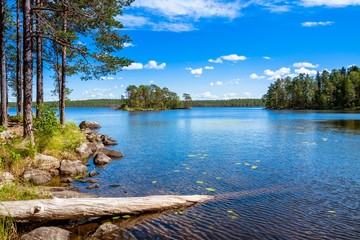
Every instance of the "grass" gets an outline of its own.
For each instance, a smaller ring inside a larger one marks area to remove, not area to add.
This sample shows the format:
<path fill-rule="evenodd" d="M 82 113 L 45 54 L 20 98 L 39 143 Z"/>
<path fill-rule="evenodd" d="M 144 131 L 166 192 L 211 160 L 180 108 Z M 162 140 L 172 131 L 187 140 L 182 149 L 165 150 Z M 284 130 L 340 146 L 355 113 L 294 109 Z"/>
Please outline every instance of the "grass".
<path fill-rule="evenodd" d="M 12 240 L 19 239 L 19 237 L 17 233 L 17 228 L 14 220 L 10 217 L 2 217 L 4 218 L 0 218 L 0 239 L 7 240 Z"/>

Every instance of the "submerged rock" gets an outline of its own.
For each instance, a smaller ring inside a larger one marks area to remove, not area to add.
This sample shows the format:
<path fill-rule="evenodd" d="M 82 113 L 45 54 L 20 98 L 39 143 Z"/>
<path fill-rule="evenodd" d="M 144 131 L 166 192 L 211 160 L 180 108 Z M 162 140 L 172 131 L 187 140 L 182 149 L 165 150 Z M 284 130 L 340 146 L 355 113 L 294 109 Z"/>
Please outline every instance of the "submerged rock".
<path fill-rule="evenodd" d="M 52 179 L 52 177 L 50 173 L 42 170 L 36 169 L 28 169 L 24 172 L 23 176 L 23 180 L 31 182 L 35 185 L 41 185 L 50 182 Z"/>
<path fill-rule="evenodd" d="M 103 240 L 118 239 L 120 236 L 120 228 L 117 226 L 113 224 L 102 224 L 91 237 L 90 239 L 99 239 Z"/>
<path fill-rule="evenodd" d="M 117 141 L 113 139 L 106 135 L 102 135 L 101 138 L 102 141 L 105 146 L 108 146 L 117 145 Z"/>
<path fill-rule="evenodd" d="M 113 158 L 120 158 L 124 157 L 124 154 L 122 152 L 115 150 L 111 150 L 104 147 L 102 148 L 100 148 L 95 154 L 99 153 L 103 153 L 107 156 Z"/>
<path fill-rule="evenodd" d="M 101 174 L 95 170 L 93 170 L 89 173 L 89 177 L 91 177 Z"/>
<path fill-rule="evenodd" d="M 78 160 L 74 161 L 68 160 L 63 160 L 61 163 L 60 170 L 60 174 L 63 175 L 73 175 L 71 176 L 82 174 L 86 172 L 88 172 L 88 168 L 80 161 Z"/>
<path fill-rule="evenodd" d="M 95 184 L 91 185 L 87 187 L 85 188 L 89 190 L 93 189 L 98 188 L 101 186 L 98 184 Z"/>
<path fill-rule="evenodd" d="M 71 238 L 71 232 L 68 231 L 57 227 L 41 227 L 34 230 L 29 233 L 22 236 L 20 240 L 70 240 Z"/>
<path fill-rule="evenodd" d="M 81 122 L 79 126 L 81 130 L 82 129 L 90 129 L 92 130 L 101 128 L 100 124 L 97 123 L 97 122 L 85 120 L 86 121 Z"/>
<path fill-rule="evenodd" d="M 94 159 L 94 163 L 98 165 L 102 165 L 109 164 L 112 160 L 112 159 L 103 153 L 101 152 L 99 152 L 95 155 Z"/>

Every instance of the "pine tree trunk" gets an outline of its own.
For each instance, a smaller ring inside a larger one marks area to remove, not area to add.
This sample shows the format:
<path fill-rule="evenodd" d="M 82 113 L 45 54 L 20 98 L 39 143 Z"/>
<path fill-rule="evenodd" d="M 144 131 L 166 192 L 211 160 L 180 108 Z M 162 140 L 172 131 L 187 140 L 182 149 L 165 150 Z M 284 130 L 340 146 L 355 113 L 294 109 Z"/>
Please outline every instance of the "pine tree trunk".
<path fill-rule="evenodd" d="M 20 0 L 17 0 L 17 4 L 16 23 L 17 34 L 16 41 L 17 41 L 16 46 L 17 50 L 16 69 L 16 92 L 17 100 L 16 98 L 17 106 L 17 116 L 22 116 L 23 114 L 23 97 L 22 90 L 23 92 L 22 85 L 22 60 L 21 37 L 22 37 L 20 33 Z"/>
<path fill-rule="evenodd" d="M 29 139 L 32 145 L 34 145 L 33 125 L 32 112 L 32 83 L 33 85 L 32 76 L 32 50 L 31 27 L 31 7 L 30 0 L 24 0 L 23 5 L 23 35 L 24 61 L 23 60 L 24 66 L 23 72 L 24 90 L 24 116 L 23 120 L 24 130 L 24 137 Z"/>
<path fill-rule="evenodd" d="M 0 70 L 0 74 L 1 102 L 1 109 L 0 124 L 4 126 L 5 127 L 7 127 L 7 91 L 6 72 L 5 51 L 5 2 L 4 0 L 0 0 L 0 63 L 1 67 Z"/>
<path fill-rule="evenodd" d="M 66 89 L 66 70 L 67 50 L 66 46 L 62 46 L 62 55 L 61 82 L 60 87 L 59 85 L 60 91 L 60 96 L 59 94 L 60 100 L 60 122 L 64 127 L 65 123 L 65 109 Z M 66 8 L 63 15 L 63 31 L 66 32 L 67 30 L 67 13 Z"/>
<path fill-rule="evenodd" d="M 37 80 L 36 99 L 37 104 L 36 113 L 36 117 L 39 118 L 40 116 L 40 109 L 42 105 L 43 101 L 43 65 L 42 48 L 43 42 L 40 24 L 41 11 L 38 11 L 36 15 L 36 28 L 38 33 L 37 38 L 37 65 L 36 82 Z M 36 1 L 37 7 L 41 8 L 43 4 L 43 0 L 38 0 Z"/>

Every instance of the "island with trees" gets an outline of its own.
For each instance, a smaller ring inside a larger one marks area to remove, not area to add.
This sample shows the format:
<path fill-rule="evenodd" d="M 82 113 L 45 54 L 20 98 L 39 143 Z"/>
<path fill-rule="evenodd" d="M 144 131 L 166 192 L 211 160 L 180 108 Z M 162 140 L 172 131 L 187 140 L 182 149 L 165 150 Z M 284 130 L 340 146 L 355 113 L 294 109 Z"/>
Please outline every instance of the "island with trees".
<path fill-rule="evenodd" d="M 137 110 L 154 110 L 177 109 L 190 109 L 192 100 L 190 94 L 185 93 L 183 94 L 184 102 L 180 101 L 180 97 L 176 93 L 171 91 L 167 87 L 161 88 L 154 84 L 149 85 L 141 85 L 139 86 L 131 85 L 126 88 L 127 99 L 123 99 L 123 102 L 121 108 L 125 110 L 132 111 Z"/>
<path fill-rule="evenodd" d="M 360 109 L 360 69 L 356 66 L 352 66 L 347 69 L 343 68 L 337 70 L 335 69 L 330 72 L 326 70 L 317 73 L 315 77 L 313 77 L 307 74 L 300 74 L 293 78 L 288 77 L 284 78 L 280 78 L 270 85 L 267 92 L 263 97 L 267 109 L 306 109 L 329 110 L 343 110 L 347 109 L 356 110 Z"/>

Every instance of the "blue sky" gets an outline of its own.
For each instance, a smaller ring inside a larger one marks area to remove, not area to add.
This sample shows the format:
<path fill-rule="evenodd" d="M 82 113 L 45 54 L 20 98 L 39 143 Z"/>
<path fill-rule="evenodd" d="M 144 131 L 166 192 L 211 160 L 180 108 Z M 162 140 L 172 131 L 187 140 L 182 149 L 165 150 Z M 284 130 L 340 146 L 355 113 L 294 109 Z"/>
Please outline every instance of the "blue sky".
<path fill-rule="evenodd" d="M 124 15 L 116 17 L 126 26 L 120 33 L 129 35 L 133 40 L 119 54 L 135 61 L 132 65 L 124 69 L 114 76 L 104 76 L 103 80 L 83 82 L 77 77 L 69 78 L 68 86 L 74 90 L 69 99 L 120 98 L 128 85 L 155 84 L 161 87 L 166 87 L 182 96 L 183 93 L 188 93 L 195 99 L 259 98 L 266 93 L 269 84 L 279 77 L 294 76 L 300 73 L 308 73 L 312 75 L 319 71 L 356 65 L 360 65 L 360 0 L 248 0 L 135 0 L 131 7 L 124 9 Z M 48 80 L 45 89 L 45 97 L 48 101 L 53 98 L 50 92 L 53 88 L 52 80 Z"/>

